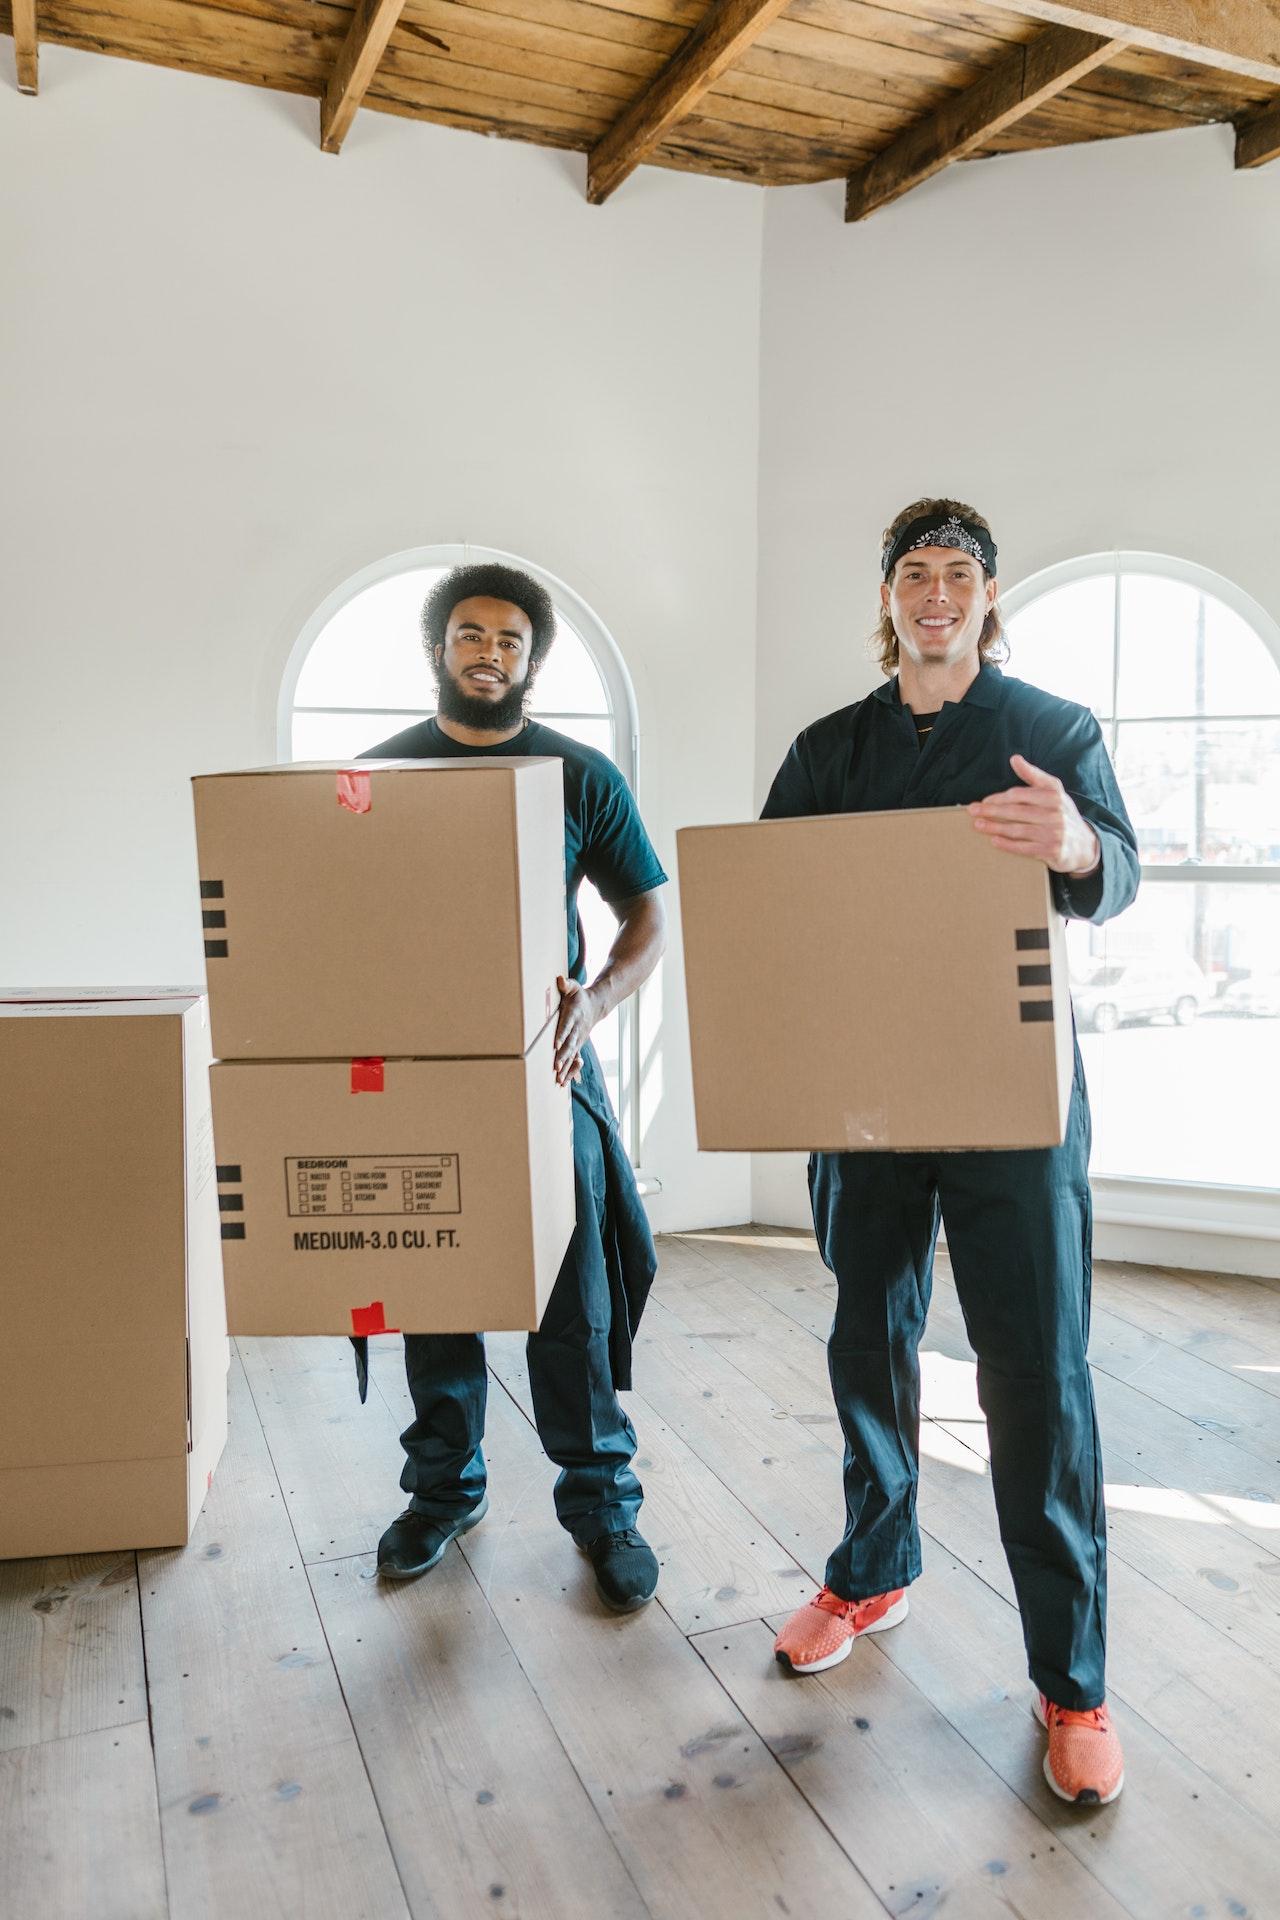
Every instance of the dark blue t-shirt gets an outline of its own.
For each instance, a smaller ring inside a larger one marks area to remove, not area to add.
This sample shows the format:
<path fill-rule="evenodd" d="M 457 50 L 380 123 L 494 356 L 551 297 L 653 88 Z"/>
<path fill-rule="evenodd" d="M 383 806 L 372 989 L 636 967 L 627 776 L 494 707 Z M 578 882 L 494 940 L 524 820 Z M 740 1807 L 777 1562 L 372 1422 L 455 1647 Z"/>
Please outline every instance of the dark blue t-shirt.
<path fill-rule="evenodd" d="M 556 757 L 563 761 L 569 976 L 581 982 L 587 978 L 583 929 L 578 907 L 578 890 L 583 879 L 591 881 L 606 902 L 615 907 L 623 900 L 652 890 L 667 881 L 623 775 L 606 755 L 533 720 L 518 736 L 495 747 L 471 747 L 453 739 L 431 718 L 407 729 L 363 753 L 360 758 L 459 758 Z"/>

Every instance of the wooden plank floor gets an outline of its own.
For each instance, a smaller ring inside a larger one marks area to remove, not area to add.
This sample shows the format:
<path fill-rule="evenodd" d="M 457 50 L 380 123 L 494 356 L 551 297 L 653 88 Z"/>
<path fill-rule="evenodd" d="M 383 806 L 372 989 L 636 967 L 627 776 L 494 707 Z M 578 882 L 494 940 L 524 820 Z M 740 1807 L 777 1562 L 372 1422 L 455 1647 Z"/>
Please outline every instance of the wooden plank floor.
<path fill-rule="evenodd" d="M 796 1682 L 771 1660 L 771 1632 L 819 1582 L 840 1514 L 840 1443 L 824 1367 L 834 1289 L 807 1235 L 746 1229 L 665 1237 L 630 1400 L 647 1494 L 643 1523 L 663 1565 L 658 1605 L 621 1620 L 601 1613 L 587 1567 L 553 1519 L 550 1468 L 534 1434 L 521 1338 L 490 1339 L 490 1515 L 423 1581 L 384 1592 L 370 1573 L 377 1534 L 400 1506 L 398 1433 L 408 1406 L 398 1339 L 375 1341 L 369 1405 L 358 1406 L 346 1342 L 242 1340 L 232 1369 L 232 1437 L 190 1546 L 181 1552 L 0 1563 L 0 1847 L 8 1912 L 128 1920 L 480 1920 L 761 1920 L 946 1914 L 950 1920 L 1280 1920 L 1280 1285 L 1103 1265 L 1096 1271 L 1092 1353 L 1106 1456 L 1111 1553 L 1110 1693 L 1126 1745 L 1129 1785 L 1115 1808 L 1076 1812 L 1048 1794 L 1007 1569 L 997 1540 L 972 1363 L 944 1258 L 924 1347 L 921 1517 L 926 1563 L 908 1621 L 823 1677 Z"/>

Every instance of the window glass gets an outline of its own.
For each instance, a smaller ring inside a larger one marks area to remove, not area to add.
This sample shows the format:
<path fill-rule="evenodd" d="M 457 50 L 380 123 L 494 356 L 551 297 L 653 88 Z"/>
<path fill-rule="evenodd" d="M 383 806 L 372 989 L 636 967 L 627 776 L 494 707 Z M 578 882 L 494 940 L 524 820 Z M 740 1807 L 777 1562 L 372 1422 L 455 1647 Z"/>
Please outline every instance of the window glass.
<path fill-rule="evenodd" d="M 1274 1089 L 1280 1066 L 1280 666 L 1267 638 L 1191 569 L 1154 572 L 1146 556 L 1128 565 L 1122 554 L 1089 576 L 1052 578 L 1008 620 L 1012 673 L 1092 708 L 1103 721 L 1147 876 L 1134 906 L 1100 929 L 1072 922 L 1068 929 L 1072 995 L 1095 1121 L 1091 1171 L 1119 1177 L 1275 1188 L 1278 1177 Z M 1237 871 L 1238 879 L 1203 877 L 1214 868 Z M 1117 697 L 1112 714 L 1108 685 L 1113 673 Z"/>
<path fill-rule="evenodd" d="M 1115 585 L 1112 573 L 1072 581 L 1049 590 L 1020 611 L 1009 627 L 1011 642 L 1016 628 L 1016 648 L 1006 670 L 1048 691 L 1087 706 L 1101 719 L 1111 716 L 1113 699 Z"/>
<path fill-rule="evenodd" d="M 1069 929 L 1073 1000 L 1093 1113 L 1094 1137 L 1091 1171 L 1105 1175 L 1267 1188 L 1278 1185 L 1276 1087 L 1280 1082 L 1280 885 L 1149 884 L 1128 911 L 1100 930 L 1073 923 Z"/>
<path fill-rule="evenodd" d="M 1280 719 L 1261 719 L 1237 722 L 1155 721 L 1129 723 L 1122 719 L 1117 729 L 1115 765 L 1138 834 L 1141 859 L 1148 864 L 1178 864 L 1191 861 L 1233 865 L 1280 864 Z"/>

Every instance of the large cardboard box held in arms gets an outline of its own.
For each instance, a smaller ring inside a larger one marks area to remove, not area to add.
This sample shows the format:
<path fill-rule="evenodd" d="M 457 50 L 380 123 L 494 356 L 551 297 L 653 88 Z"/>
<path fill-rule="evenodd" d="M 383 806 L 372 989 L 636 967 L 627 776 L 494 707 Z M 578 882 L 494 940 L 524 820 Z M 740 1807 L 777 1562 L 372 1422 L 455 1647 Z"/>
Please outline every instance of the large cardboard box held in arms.
<path fill-rule="evenodd" d="M 708 1150 L 943 1150 L 1043 1147 L 1062 1143 L 1071 1092 L 1073 1048 L 1064 936 L 1043 863 L 997 852 L 980 837 L 962 808 L 827 816 L 680 831 L 678 849 L 698 1142 Z"/>
<path fill-rule="evenodd" d="M 225 1442 L 227 1347 L 208 1083 L 210 1053 L 206 1003 L 195 989 L 129 989 L 140 997 L 0 1003 L 0 1215 L 5 1221 L 5 1253 L 0 1268 L 0 1322 L 5 1330 L 5 1388 L 0 1397 L 0 1558 L 181 1545 L 187 1540 Z"/>
<path fill-rule="evenodd" d="M 228 1318 L 233 1332 L 269 1335 L 536 1329 L 575 1226 L 571 1096 L 553 1078 L 554 1019 L 524 1056 L 501 1058 L 217 1062 L 212 1077 Z M 471 980 L 484 984 L 483 964 Z"/>
<path fill-rule="evenodd" d="M 558 1007 L 557 975 L 564 973 L 566 934 L 562 765 L 557 759 L 531 757 L 289 766 L 197 777 L 193 783 L 206 958 L 215 1054 L 222 1059 L 523 1056 Z"/>
<path fill-rule="evenodd" d="M 194 790 L 215 1052 L 212 1087 L 229 1326 L 238 1335 L 536 1329 L 573 1231 L 575 1218 L 571 1099 L 552 1072 L 559 977 L 567 970 L 562 762 L 554 758 L 487 758 L 287 767 L 196 779 Z"/>

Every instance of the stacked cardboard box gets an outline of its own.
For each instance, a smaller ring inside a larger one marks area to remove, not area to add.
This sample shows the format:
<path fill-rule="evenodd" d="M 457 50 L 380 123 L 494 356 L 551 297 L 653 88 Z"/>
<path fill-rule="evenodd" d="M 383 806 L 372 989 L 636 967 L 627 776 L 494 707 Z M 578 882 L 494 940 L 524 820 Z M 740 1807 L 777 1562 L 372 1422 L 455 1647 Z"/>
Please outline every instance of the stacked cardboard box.
<path fill-rule="evenodd" d="M 1063 1140 L 1072 1083 L 1072 1024 L 1064 936 L 1043 863 L 998 852 L 979 836 L 964 809 L 924 809 L 821 817 L 681 830 L 678 841 L 698 1142 L 711 1150 L 949 1150 L 1051 1146 Z"/>
<path fill-rule="evenodd" d="M 79 992 L 42 1000 L 28 989 L 0 1001 L 0 1215 L 5 1221 L 5 1254 L 0 1266 L 0 1319 L 6 1331 L 6 1386 L 0 1397 L 0 1558 L 185 1544 L 225 1442 L 227 1347 L 208 1084 L 210 1051 L 206 1002 L 195 988 Z"/>
<path fill-rule="evenodd" d="M 229 1321 L 233 1333 L 300 1334 L 536 1328 L 574 1228 L 570 1095 L 553 1078 L 553 1040 L 566 954 L 563 783 L 558 759 L 487 759 L 369 762 L 356 769 L 305 764 L 197 778 L 194 793 L 214 1048 L 212 1086 Z"/>

